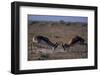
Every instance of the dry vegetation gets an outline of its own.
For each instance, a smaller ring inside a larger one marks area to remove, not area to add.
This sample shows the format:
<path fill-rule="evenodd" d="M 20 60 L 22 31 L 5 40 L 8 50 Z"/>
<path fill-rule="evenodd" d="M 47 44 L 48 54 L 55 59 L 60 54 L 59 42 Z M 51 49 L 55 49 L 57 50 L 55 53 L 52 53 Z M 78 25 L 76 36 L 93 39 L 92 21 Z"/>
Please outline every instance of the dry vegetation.
<path fill-rule="evenodd" d="M 47 47 L 48 48 L 43 48 L 41 47 L 37 44 L 30 45 L 32 44 L 32 39 L 34 36 L 41 35 L 49 38 L 53 43 L 58 42 L 58 43 L 62 42 L 64 43 L 68 43 L 69 40 L 75 36 L 78 35 L 85 39 L 86 44 L 87 42 L 87 24 L 83 25 L 83 23 L 69 23 L 53 22 L 34 22 L 36 23 L 28 24 L 28 60 L 44 60 L 59 59 L 70 59 L 83 58 L 87 58 L 88 51 L 86 47 L 87 46 L 77 44 L 68 49 L 67 49 L 64 51 L 62 47 L 59 46 L 56 50 L 53 50 Z M 31 47 L 32 45 L 32 49 Z"/>

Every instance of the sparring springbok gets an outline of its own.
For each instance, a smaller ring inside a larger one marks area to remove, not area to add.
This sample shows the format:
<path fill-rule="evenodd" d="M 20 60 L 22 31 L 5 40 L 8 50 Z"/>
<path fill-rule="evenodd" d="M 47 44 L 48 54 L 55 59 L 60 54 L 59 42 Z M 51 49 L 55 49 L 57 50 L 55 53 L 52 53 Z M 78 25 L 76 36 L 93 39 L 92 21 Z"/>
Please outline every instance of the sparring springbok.
<path fill-rule="evenodd" d="M 85 41 L 82 37 L 78 36 L 76 36 L 72 38 L 68 43 L 69 44 L 64 43 L 66 44 L 62 44 L 63 49 L 66 50 L 66 48 L 69 48 L 75 44 L 78 43 L 81 45 L 86 45 L 88 44 L 84 43 Z"/>
<path fill-rule="evenodd" d="M 46 37 L 38 35 L 38 36 L 33 37 L 33 42 L 43 45 L 43 44 L 47 45 L 53 49 L 54 51 L 56 49 L 59 44 L 57 42 L 55 43 L 52 42 Z"/>

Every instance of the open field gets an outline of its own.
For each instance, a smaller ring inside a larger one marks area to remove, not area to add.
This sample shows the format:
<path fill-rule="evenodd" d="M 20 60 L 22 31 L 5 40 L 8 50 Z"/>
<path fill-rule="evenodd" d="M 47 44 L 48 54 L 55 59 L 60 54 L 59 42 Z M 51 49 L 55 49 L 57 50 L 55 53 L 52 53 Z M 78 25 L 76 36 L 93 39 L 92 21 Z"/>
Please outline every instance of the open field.
<path fill-rule="evenodd" d="M 52 22 L 47 22 L 43 21 L 45 22 L 41 21 L 43 22 L 35 22 L 31 24 L 28 24 L 28 60 L 45 60 L 60 59 L 72 59 L 83 58 L 87 58 L 88 56 L 87 57 L 88 53 L 87 46 L 82 45 L 78 44 L 75 45 L 69 48 L 64 51 L 62 47 L 60 45 L 57 49 L 53 50 L 51 48 L 47 47 L 41 47 L 40 45 L 33 43 L 32 42 L 32 38 L 38 35 L 41 35 L 46 37 L 50 39 L 50 41 L 52 41 L 54 43 L 58 42 L 59 43 L 63 42 L 64 44 L 69 42 L 71 38 L 72 40 L 72 38 L 77 35 L 82 37 L 83 38 L 84 38 L 86 44 L 87 42 L 87 24 L 83 25 L 83 23 L 68 23 Z"/>

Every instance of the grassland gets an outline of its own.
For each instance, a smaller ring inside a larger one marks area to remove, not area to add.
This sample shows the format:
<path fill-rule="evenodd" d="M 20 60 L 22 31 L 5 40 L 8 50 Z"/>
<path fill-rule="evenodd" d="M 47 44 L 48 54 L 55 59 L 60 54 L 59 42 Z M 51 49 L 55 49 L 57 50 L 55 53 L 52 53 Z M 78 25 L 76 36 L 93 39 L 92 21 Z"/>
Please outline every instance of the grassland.
<path fill-rule="evenodd" d="M 70 40 L 71 39 L 75 36 L 78 35 L 82 37 L 83 38 L 84 38 L 86 44 L 87 42 L 87 24 L 79 23 L 68 23 L 52 22 L 46 22 L 40 21 L 42 22 L 37 22 L 30 24 L 28 24 L 28 60 L 50 60 L 55 59 L 53 60 L 58 59 L 72 59 L 87 58 L 88 56 L 88 51 L 86 47 L 87 46 L 77 44 L 68 49 L 67 49 L 64 51 L 62 47 L 59 46 L 56 50 L 53 50 L 49 48 L 43 48 L 39 47 L 39 45 L 37 44 L 33 44 L 32 46 L 32 38 L 38 35 L 41 35 L 49 38 L 51 42 L 52 41 L 54 43 L 58 42 L 59 43 L 63 42 L 64 43 L 68 43 Z"/>

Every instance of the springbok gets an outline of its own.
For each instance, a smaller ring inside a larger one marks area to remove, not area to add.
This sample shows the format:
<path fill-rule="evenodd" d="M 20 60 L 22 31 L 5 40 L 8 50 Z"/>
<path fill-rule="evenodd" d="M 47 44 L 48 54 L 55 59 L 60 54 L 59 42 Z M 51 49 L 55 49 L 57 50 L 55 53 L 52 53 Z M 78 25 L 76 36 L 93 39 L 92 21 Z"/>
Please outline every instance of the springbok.
<path fill-rule="evenodd" d="M 78 36 L 76 36 L 72 38 L 68 43 L 69 44 L 64 43 L 66 44 L 62 44 L 63 49 L 66 50 L 66 48 L 69 48 L 75 44 L 78 43 L 82 45 L 86 45 L 88 44 L 84 43 L 85 41 L 82 37 Z"/>
<path fill-rule="evenodd" d="M 55 43 L 52 42 L 46 37 L 38 35 L 38 36 L 33 37 L 33 42 L 43 45 L 44 44 L 50 46 L 48 47 L 52 47 L 53 50 L 55 50 L 59 44 L 57 42 Z"/>

